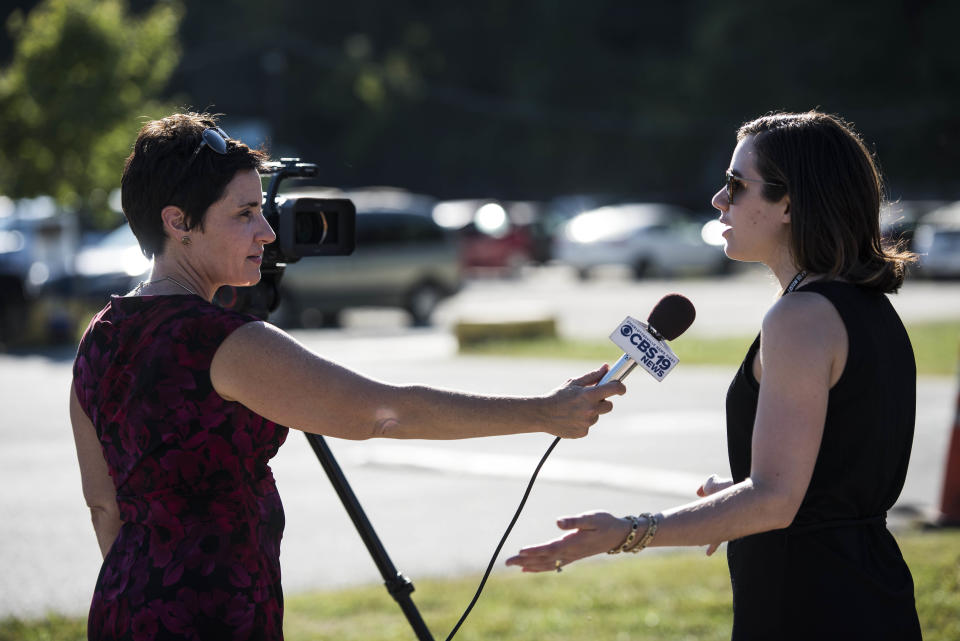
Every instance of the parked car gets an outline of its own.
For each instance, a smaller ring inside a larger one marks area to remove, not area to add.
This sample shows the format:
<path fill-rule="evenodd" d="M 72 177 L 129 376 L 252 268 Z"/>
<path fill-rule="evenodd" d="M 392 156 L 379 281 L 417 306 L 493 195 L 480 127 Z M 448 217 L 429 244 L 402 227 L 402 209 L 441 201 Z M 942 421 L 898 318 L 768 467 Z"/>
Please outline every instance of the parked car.
<path fill-rule="evenodd" d="M 720 247 L 708 244 L 700 234 L 704 223 L 698 220 L 686 209 L 672 205 L 655 203 L 633 203 L 606 206 L 579 214 L 568 221 L 557 238 L 554 251 L 555 260 L 572 266 L 582 278 L 587 278 L 596 267 L 615 265 L 628 267 L 637 278 L 649 275 L 674 275 L 722 273 L 729 269 L 730 263 Z"/>
<path fill-rule="evenodd" d="M 414 211 L 379 209 L 362 209 L 358 206 L 356 225 L 356 248 L 353 255 L 305 258 L 287 266 L 280 287 L 280 305 L 271 319 L 282 325 L 297 326 L 305 324 L 336 325 L 343 310 L 354 307 L 400 307 L 409 313 L 414 325 L 428 325 L 438 304 L 461 289 L 462 281 L 457 248 L 453 239 L 428 216 Z"/>
<path fill-rule="evenodd" d="M 949 204 L 947 201 L 931 200 L 900 200 L 893 202 L 885 203 L 881 209 L 880 216 L 881 235 L 887 242 L 902 243 L 905 249 L 912 249 L 914 233 L 921 218 L 928 213 Z"/>
<path fill-rule="evenodd" d="M 511 226 L 503 233 L 494 235 L 480 230 L 476 224 L 472 223 L 460 230 L 461 264 L 466 271 L 474 273 L 492 272 L 499 275 L 516 276 L 524 265 L 532 262 L 532 241 L 527 227 Z"/>
<path fill-rule="evenodd" d="M 105 303 L 112 294 L 122 295 L 130 291 L 138 282 L 147 278 L 152 268 L 152 260 L 145 257 L 129 225 L 124 223 L 92 244 L 81 249 L 76 256 L 73 276 L 70 282 L 70 292 L 74 297 L 97 303 Z"/>
<path fill-rule="evenodd" d="M 461 265 L 465 271 L 472 273 L 491 273 L 515 275 L 523 265 L 533 262 L 535 250 L 532 227 L 538 213 L 538 204 L 525 201 L 500 201 L 493 199 L 464 199 L 439 202 L 434 208 L 432 216 L 438 224 L 456 233 L 460 250 Z"/>
<path fill-rule="evenodd" d="M 602 193 L 584 193 L 580 194 L 568 194 L 555 197 L 542 206 L 530 227 L 530 234 L 532 239 L 534 263 L 547 264 L 555 258 L 554 252 L 557 238 L 563 232 L 563 228 L 570 219 L 582 213 L 605 206 L 615 204 L 624 200 L 612 194 Z"/>
<path fill-rule="evenodd" d="M 78 221 L 73 213 L 61 210 L 49 196 L 16 201 L 0 196 L 0 344 L 17 342 L 26 336 L 32 312 L 42 296 L 48 294 L 52 284 L 60 281 L 70 274 L 74 255 L 79 244 Z M 43 319 L 48 323 L 52 319 Z"/>
<path fill-rule="evenodd" d="M 919 256 L 918 274 L 923 276 L 933 278 L 960 278 L 960 201 L 935 210 L 922 217 L 916 227 L 913 236 L 913 249 Z"/>
<path fill-rule="evenodd" d="M 281 303 L 270 320 L 286 326 L 309 324 L 335 325 L 344 309 L 355 307 L 400 307 L 409 312 L 415 325 L 427 325 L 440 301 L 458 291 L 462 283 L 456 243 L 428 216 L 433 203 L 423 203 L 421 198 L 382 189 L 354 192 L 309 189 L 292 192 L 299 197 L 351 197 L 357 206 L 356 249 L 352 255 L 304 258 L 287 266 L 280 285 Z M 87 299 L 106 300 L 110 294 L 124 294 L 149 274 L 152 262 L 144 258 L 128 225 L 123 225 L 77 255 L 75 275 L 69 285 L 73 295 Z M 403 209 L 390 209 L 397 204 L 408 206 Z"/>

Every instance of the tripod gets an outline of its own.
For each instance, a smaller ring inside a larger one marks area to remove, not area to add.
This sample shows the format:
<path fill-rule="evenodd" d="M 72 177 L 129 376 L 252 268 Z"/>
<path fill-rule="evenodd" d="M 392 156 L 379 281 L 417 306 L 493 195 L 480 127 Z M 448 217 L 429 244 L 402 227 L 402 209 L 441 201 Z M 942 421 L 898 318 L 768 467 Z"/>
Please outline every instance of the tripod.
<path fill-rule="evenodd" d="M 415 590 L 412 582 L 398 571 L 392 562 L 327 444 L 322 436 L 308 433 L 306 437 L 349 515 L 382 576 L 387 590 L 397 602 L 415 633 L 419 641 L 433 641 L 433 637 L 428 629 L 410 595 Z"/>
<path fill-rule="evenodd" d="M 383 578 L 387 591 L 398 604 L 419 641 L 435 641 L 411 597 L 414 587 L 412 582 L 397 570 L 369 520 L 324 438 L 318 434 L 305 433 L 306 437 Z M 223 307 L 251 314 L 265 320 L 279 303 L 279 283 L 283 274 L 283 266 L 263 269 L 261 280 L 256 286 L 243 288 L 223 287 L 217 293 L 215 301 Z"/>

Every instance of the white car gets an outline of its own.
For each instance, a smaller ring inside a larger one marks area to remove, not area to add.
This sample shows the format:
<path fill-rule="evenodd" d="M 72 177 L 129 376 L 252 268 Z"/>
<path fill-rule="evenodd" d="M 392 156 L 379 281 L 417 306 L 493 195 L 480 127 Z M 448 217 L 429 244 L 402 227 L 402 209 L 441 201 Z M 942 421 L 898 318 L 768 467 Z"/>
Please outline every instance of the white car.
<path fill-rule="evenodd" d="M 637 203 L 606 206 L 579 214 L 567 222 L 555 242 L 554 258 L 575 268 L 582 279 L 588 277 L 594 268 L 613 265 L 628 267 L 637 279 L 649 275 L 677 275 L 722 273 L 728 270 L 731 262 L 724 254 L 720 246 L 709 244 L 704 240 L 703 223 L 693 219 L 689 211 L 677 206 L 655 203 Z"/>
<path fill-rule="evenodd" d="M 147 279 L 152 268 L 152 260 L 145 257 L 141 250 L 136 238 L 128 224 L 124 223 L 104 236 L 97 242 L 81 250 L 77 255 L 75 261 L 71 293 L 77 297 L 94 301 L 99 304 L 106 303 L 113 294 L 122 295 L 130 291 L 139 281 Z"/>
<path fill-rule="evenodd" d="M 960 277 L 960 201 L 935 210 L 922 217 L 914 232 L 912 249 L 919 255 L 919 273 L 930 278 L 953 278 Z"/>

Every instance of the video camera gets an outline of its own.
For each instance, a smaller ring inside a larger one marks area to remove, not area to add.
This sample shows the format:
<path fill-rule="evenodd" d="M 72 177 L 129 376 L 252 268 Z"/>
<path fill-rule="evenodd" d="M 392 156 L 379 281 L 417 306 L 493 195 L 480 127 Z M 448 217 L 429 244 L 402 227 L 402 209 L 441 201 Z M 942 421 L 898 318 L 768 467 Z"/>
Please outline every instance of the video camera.
<path fill-rule="evenodd" d="M 279 283 L 286 265 L 305 257 L 349 255 L 354 251 L 356 239 L 356 208 L 350 199 L 283 196 L 278 194 L 281 181 L 290 178 L 315 178 L 320 171 L 316 164 L 302 162 L 297 158 L 283 158 L 266 164 L 266 174 L 273 175 L 263 201 L 263 213 L 276 235 L 276 240 L 264 248 L 260 282 L 250 287 L 225 286 L 219 289 L 214 299 L 221 307 L 254 315 L 264 320 L 276 309 L 280 301 Z"/>
<path fill-rule="evenodd" d="M 277 236 L 276 241 L 265 247 L 263 267 L 268 269 L 281 264 L 293 263 L 304 257 L 315 256 L 350 255 L 355 247 L 355 231 L 356 209 L 349 199 L 302 198 L 278 196 L 280 182 L 287 178 L 312 178 L 317 176 L 319 171 L 316 164 L 302 162 L 295 158 L 285 158 L 277 162 L 267 162 L 267 172 L 273 175 L 263 203 L 264 214 Z"/>

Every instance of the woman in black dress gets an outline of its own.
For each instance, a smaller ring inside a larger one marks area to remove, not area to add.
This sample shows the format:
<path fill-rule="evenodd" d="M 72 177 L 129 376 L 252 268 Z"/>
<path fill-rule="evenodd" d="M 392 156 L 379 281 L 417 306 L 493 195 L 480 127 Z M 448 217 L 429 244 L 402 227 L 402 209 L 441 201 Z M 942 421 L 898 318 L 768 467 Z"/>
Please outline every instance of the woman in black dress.
<path fill-rule="evenodd" d="M 571 531 L 555 541 L 524 549 L 506 562 L 529 571 L 552 571 L 581 558 L 605 552 L 635 552 L 647 546 L 708 545 L 708 555 L 727 540 L 734 609 L 733 639 L 919 639 L 921 635 L 914 602 L 912 577 L 884 520 L 903 487 L 913 438 L 916 378 L 913 352 L 903 325 L 885 295 L 899 289 L 910 254 L 882 245 L 878 223 L 883 188 L 874 160 L 853 128 L 836 116 L 812 112 L 768 115 L 742 125 L 724 186 L 711 200 L 725 226 L 725 252 L 731 259 L 764 263 L 776 277 L 784 293 L 764 316 L 761 330 L 729 388 L 727 399 L 727 436 L 732 479 L 709 478 L 697 491 L 700 500 L 659 513 L 619 518 L 601 511 L 560 519 L 559 528 Z"/>

